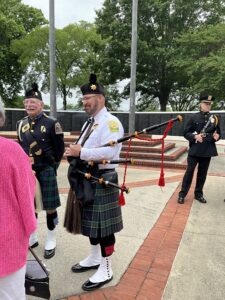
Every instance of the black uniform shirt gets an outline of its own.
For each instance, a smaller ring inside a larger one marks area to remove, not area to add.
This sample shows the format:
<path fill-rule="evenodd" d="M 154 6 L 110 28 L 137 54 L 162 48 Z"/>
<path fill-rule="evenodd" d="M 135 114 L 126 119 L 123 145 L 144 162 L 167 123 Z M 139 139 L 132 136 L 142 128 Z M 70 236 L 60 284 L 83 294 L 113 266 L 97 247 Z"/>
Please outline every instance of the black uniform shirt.
<path fill-rule="evenodd" d="M 28 116 L 21 120 L 17 124 L 17 130 L 19 138 L 19 141 L 24 150 L 29 156 L 34 158 L 34 165 L 47 165 L 53 165 L 61 160 L 64 152 L 64 142 L 62 128 L 57 120 L 48 116 L 44 113 L 42 113 L 33 119 Z M 35 140 L 37 143 L 36 147 L 32 147 L 32 144 Z"/>
<path fill-rule="evenodd" d="M 213 133 L 216 131 L 220 136 L 220 129 L 219 125 L 218 118 L 217 116 L 213 116 L 212 120 L 209 125 L 206 129 L 206 135 L 207 136 L 203 137 L 203 143 L 196 142 L 195 138 L 195 134 L 197 134 L 201 133 L 201 132 L 208 121 L 211 115 L 211 113 L 209 113 L 199 112 L 193 115 L 192 115 L 186 126 L 184 130 L 184 136 L 188 141 L 189 139 L 189 146 L 190 146 L 188 154 L 192 156 L 209 157 L 216 156 L 218 155 L 215 143 L 216 142 L 213 137 Z"/>

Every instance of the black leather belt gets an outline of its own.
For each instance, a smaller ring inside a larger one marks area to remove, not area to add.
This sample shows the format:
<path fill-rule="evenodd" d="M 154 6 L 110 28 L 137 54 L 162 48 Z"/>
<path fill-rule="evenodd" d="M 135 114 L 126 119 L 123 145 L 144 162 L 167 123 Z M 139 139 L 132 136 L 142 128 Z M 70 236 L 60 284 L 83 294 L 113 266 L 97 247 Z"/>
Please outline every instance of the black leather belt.
<path fill-rule="evenodd" d="M 34 161 L 34 165 L 38 167 L 39 165 L 40 167 L 45 166 L 45 167 L 48 166 L 54 166 L 54 161 L 50 158 L 52 157 L 35 156 L 33 157 Z"/>
<path fill-rule="evenodd" d="M 99 175 L 112 172 L 115 172 L 115 168 L 111 169 L 101 169 L 97 171 L 99 172 L 97 172 Z"/>

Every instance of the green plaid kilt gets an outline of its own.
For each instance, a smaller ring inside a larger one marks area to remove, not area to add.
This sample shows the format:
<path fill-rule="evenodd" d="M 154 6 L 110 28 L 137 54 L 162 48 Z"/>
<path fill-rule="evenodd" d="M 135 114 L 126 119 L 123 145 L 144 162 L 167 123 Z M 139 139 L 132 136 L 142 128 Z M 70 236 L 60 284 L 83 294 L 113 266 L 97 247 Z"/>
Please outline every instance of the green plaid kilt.
<path fill-rule="evenodd" d="M 84 207 L 82 215 L 82 226 L 81 233 L 86 236 L 94 238 L 106 237 L 123 229 L 121 206 L 118 204 L 119 198 L 119 189 L 112 187 L 105 187 L 99 184 L 96 184 L 96 189 L 94 203 Z"/>
<path fill-rule="evenodd" d="M 60 206 L 60 200 L 57 182 L 55 171 L 53 167 L 49 166 L 48 166 L 41 170 L 36 170 L 36 176 L 40 184 L 41 188 L 43 205 L 44 210 L 49 210 L 54 209 Z"/>

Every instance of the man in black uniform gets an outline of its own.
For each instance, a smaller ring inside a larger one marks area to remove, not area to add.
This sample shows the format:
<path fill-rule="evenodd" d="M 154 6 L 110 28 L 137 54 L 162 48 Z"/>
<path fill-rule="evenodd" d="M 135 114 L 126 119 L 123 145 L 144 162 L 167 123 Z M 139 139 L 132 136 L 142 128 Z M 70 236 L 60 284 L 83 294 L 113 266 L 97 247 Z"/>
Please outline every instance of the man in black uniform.
<path fill-rule="evenodd" d="M 194 171 L 198 163 L 198 169 L 195 190 L 195 199 L 202 203 L 207 203 L 207 202 L 203 195 L 203 187 L 206 179 L 208 168 L 210 163 L 211 157 L 218 155 L 216 147 L 215 142 L 219 140 L 220 136 L 220 128 L 218 122 L 218 116 L 210 114 L 210 110 L 212 102 L 214 98 L 208 95 L 201 95 L 199 101 L 200 99 L 200 111 L 192 116 L 191 117 L 186 126 L 184 132 L 184 136 L 189 142 L 189 149 L 187 161 L 187 169 L 183 178 L 182 185 L 180 193 L 179 191 L 178 203 L 183 204 L 186 196 L 190 188 L 192 182 Z"/>
<path fill-rule="evenodd" d="M 55 253 L 56 241 L 56 226 L 58 223 L 58 217 L 56 208 L 60 206 L 60 201 L 56 177 L 56 172 L 64 152 L 64 141 L 62 129 L 58 121 L 46 115 L 43 111 L 44 104 L 39 90 L 37 84 L 33 84 L 31 89 L 26 90 L 24 104 L 28 116 L 24 118 L 17 123 L 17 131 L 20 143 L 25 152 L 28 154 L 32 162 L 32 167 L 40 184 L 43 204 L 43 209 L 46 210 L 46 218 L 48 231 L 45 246 L 44 257 L 47 259 L 53 257 Z M 32 247 L 38 246 L 37 232 L 31 236 L 30 245 Z"/>

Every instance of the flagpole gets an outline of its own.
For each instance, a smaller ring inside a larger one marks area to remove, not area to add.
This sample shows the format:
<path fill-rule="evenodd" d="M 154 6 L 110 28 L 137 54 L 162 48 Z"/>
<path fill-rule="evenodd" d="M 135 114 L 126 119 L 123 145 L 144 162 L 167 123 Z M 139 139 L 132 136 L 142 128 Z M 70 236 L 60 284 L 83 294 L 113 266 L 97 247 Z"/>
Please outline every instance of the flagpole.
<path fill-rule="evenodd" d="M 49 0 L 49 54 L 50 74 L 50 115 L 55 118 L 56 118 L 57 114 L 56 99 L 56 75 L 55 68 L 56 70 L 55 55 L 55 23 L 54 0 Z"/>
<path fill-rule="evenodd" d="M 138 0 L 133 0 L 132 11 L 132 31 L 131 52 L 131 68 L 130 95 L 130 99 L 129 120 L 129 133 L 133 133 L 135 130 L 135 104 L 136 84 L 136 71 L 137 51 L 137 25 L 138 5 Z"/>

